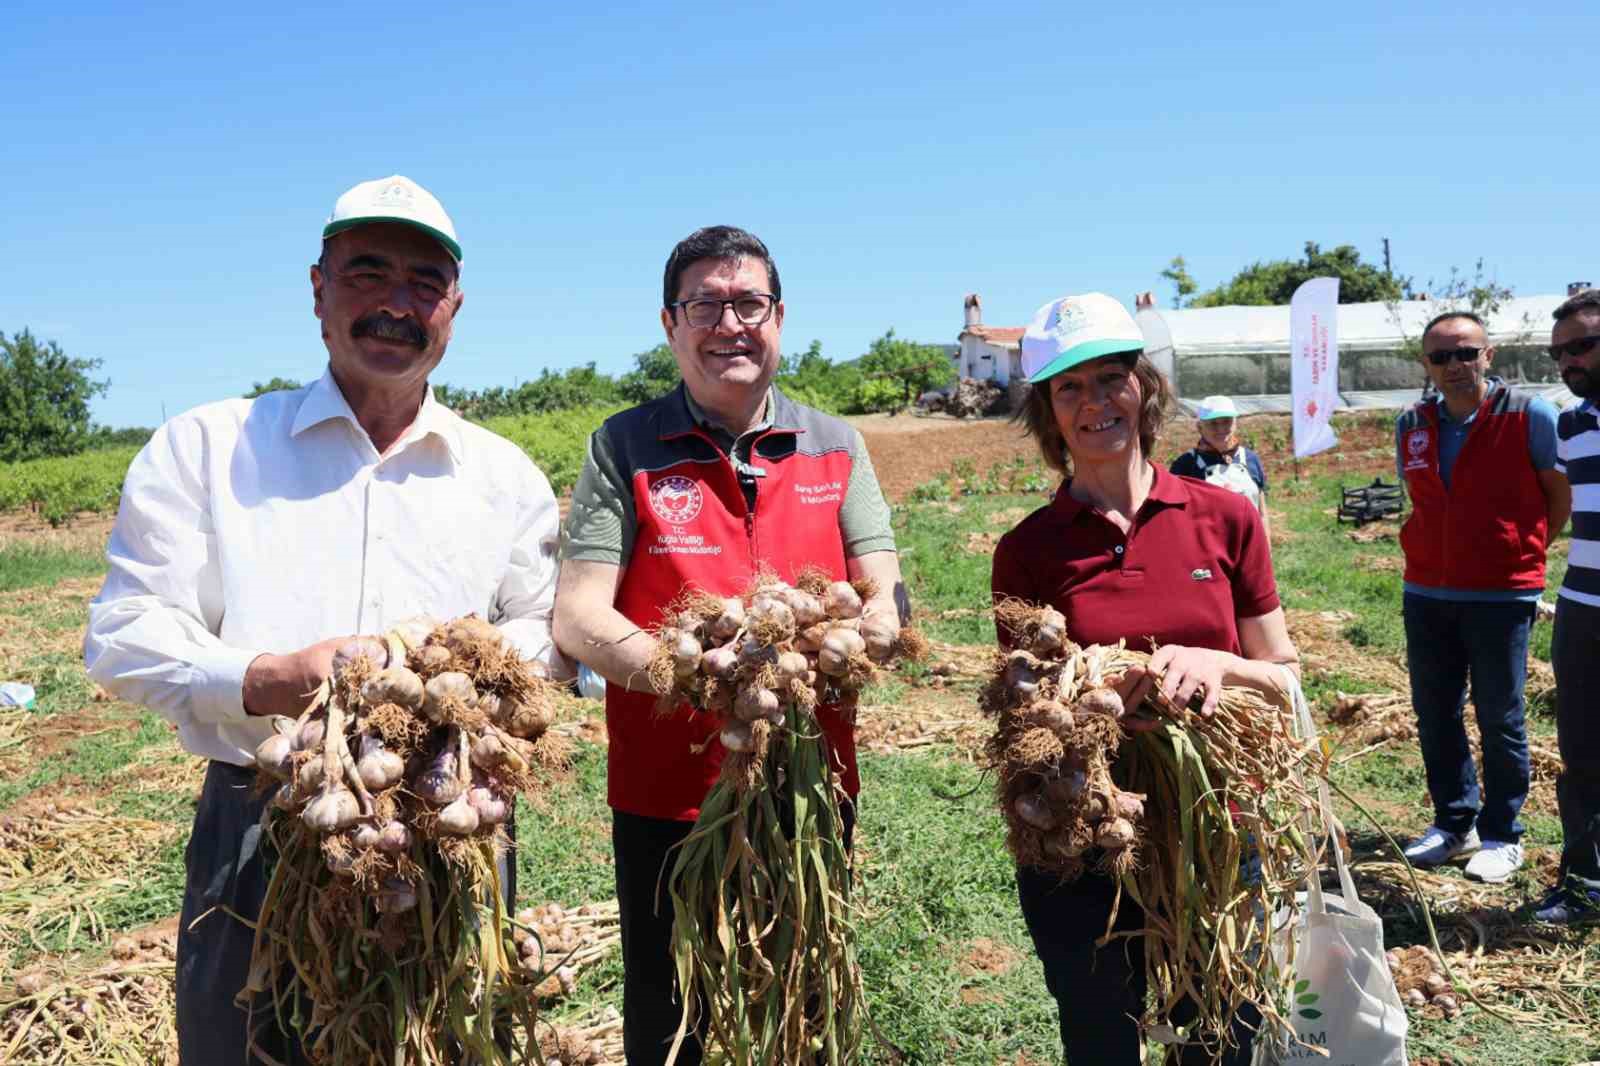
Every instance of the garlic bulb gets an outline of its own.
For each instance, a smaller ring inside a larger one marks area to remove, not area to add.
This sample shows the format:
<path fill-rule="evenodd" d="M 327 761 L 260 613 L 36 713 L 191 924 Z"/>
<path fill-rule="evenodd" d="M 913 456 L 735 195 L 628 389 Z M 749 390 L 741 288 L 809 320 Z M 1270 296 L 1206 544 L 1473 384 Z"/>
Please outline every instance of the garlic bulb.
<path fill-rule="evenodd" d="M 356 796 L 349 790 L 339 785 L 325 787 L 309 802 L 301 818 L 309 828 L 325 834 L 342 830 L 355 823 L 361 814 Z"/>
<path fill-rule="evenodd" d="M 480 821 L 479 811 L 469 802 L 466 794 L 462 794 L 439 811 L 437 824 L 440 831 L 448 834 L 460 836 L 470 835 L 478 829 Z"/>
<path fill-rule="evenodd" d="M 287 780 L 291 774 L 292 766 L 290 757 L 294 749 L 293 737 L 285 734 L 276 733 L 256 746 L 255 761 L 260 770 L 280 780 Z"/>
<path fill-rule="evenodd" d="M 360 753 L 357 763 L 357 771 L 364 785 L 373 792 L 385 790 L 399 781 L 404 773 L 404 759 L 386 747 L 381 739 L 371 734 L 364 734 L 360 741 Z"/>
<path fill-rule="evenodd" d="M 394 666 L 382 670 L 364 683 L 361 689 L 361 698 L 369 708 L 386 703 L 393 703 L 411 710 L 419 710 L 423 705 L 425 694 L 423 682 L 419 676 L 404 666 Z"/>

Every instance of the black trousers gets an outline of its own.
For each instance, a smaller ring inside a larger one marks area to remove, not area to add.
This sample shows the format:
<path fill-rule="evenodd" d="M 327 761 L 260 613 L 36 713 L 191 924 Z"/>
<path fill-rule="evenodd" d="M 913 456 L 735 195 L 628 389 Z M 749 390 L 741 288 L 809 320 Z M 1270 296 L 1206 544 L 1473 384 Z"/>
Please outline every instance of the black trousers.
<path fill-rule="evenodd" d="M 682 1000 L 677 987 L 672 947 L 673 910 L 666 883 L 678 854 L 673 849 L 694 829 L 691 822 L 651 818 L 613 810 L 613 844 L 624 975 L 623 1004 L 624 1052 L 627 1066 L 663 1066 L 682 1018 Z M 677 1066 L 699 1066 L 702 1060 L 701 1034 L 690 1034 L 676 1059 Z M 854 806 L 847 802 L 840 804 L 843 836 L 847 852 L 853 840 Z"/>
<path fill-rule="evenodd" d="M 186 881 L 176 953 L 176 1024 L 181 1066 L 252 1066 L 265 1060 L 247 1053 L 247 1013 L 233 1002 L 247 980 L 255 932 L 227 911 L 253 922 L 258 917 L 269 879 L 262 856 L 260 818 L 270 796 L 255 793 L 256 770 L 212 760 L 208 767 L 186 853 Z M 260 996 L 254 1014 L 255 1040 L 261 1051 L 287 1066 L 307 1063 L 294 1034 L 279 1031 L 269 996 Z M 515 863 L 509 852 L 500 871 L 508 908 L 515 900 Z"/>
<path fill-rule="evenodd" d="M 1600 712 L 1596 706 L 1600 690 L 1600 608 L 1559 597 L 1557 604 L 1552 643 L 1552 660 L 1557 686 L 1557 734 L 1563 768 L 1557 779 L 1557 798 L 1563 833 L 1563 847 L 1557 885 L 1566 885 L 1569 879 L 1581 883 L 1584 888 L 1600 890 Z"/>
<path fill-rule="evenodd" d="M 1111 879 L 1089 873 L 1064 885 L 1055 876 L 1031 867 L 1018 868 L 1018 889 L 1022 912 L 1044 970 L 1047 988 L 1057 1002 L 1062 1043 L 1068 1066 L 1132 1066 L 1140 1061 L 1140 1040 L 1136 1018 L 1143 1014 L 1147 988 L 1142 949 L 1137 940 L 1117 937 L 1098 949 L 1094 942 L 1104 934 L 1116 889 Z M 1233 1033 L 1240 1046 L 1222 1060 L 1225 1066 L 1245 1066 L 1251 1057 L 1250 1037 L 1260 1017 L 1253 1011 L 1234 1020 Z M 1143 928 L 1144 912 L 1124 894 L 1114 929 L 1120 933 Z M 1175 1060 L 1183 1066 L 1210 1064 L 1210 1052 L 1197 1045 L 1183 1047 Z M 1173 1011 L 1173 1022 L 1183 1025 L 1197 1013 L 1193 1003 L 1182 1003 Z"/>

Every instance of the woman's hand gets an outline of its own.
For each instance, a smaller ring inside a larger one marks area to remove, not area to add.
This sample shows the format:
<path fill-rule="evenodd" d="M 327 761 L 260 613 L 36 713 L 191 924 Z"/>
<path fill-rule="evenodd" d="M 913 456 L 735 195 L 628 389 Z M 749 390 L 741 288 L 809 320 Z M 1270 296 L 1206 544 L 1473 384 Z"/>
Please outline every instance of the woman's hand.
<path fill-rule="evenodd" d="M 1143 666 L 1131 666 L 1120 677 L 1110 682 L 1111 686 L 1121 699 L 1125 711 L 1120 721 L 1124 730 L 1129 733 L 1152 731 L 1162 724 L 1161 717 L 1147 713 L 1141 713 L 1139 709 L 1148 695 L 1155 687 L 1156 678 Z"/>
<path fill-rule="evenodd" d="M 1149 682 L 1140 694 L 1141 698 L 1154 688 L 1158 678 L 1161 694 L 1175 706 L 1186 707 L 1193 695 L 1202 694 L 1202 703 L 1198 713 L 1208 717 L 1215 711 L 1226 676 L 1239 659 L 1230 653 L 1203 648 L 1177 645 L 1163 645 L 1153 654 L 1145 670 Z"/>

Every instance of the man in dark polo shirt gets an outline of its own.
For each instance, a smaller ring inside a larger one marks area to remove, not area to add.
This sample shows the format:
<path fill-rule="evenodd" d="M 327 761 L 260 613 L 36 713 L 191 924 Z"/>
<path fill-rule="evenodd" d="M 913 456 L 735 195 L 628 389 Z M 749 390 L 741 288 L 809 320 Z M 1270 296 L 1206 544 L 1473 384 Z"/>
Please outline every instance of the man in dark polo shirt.
<path fill-rule="evenodd" d="M 888 512 L 859 433 L 840 420 L 794 402 L 774 387 L 784 310 L 777 270 L 765 245 L 749 233 L 729 227 L 708 227 L 681 241 L 667 261 L 660 318 L 684 382 L 670 394 L 611 417 L 592 437 L 566 526 L 555 622 L 557 644 L 607 680 L 608 778 L 624 966 L 624 1044 L 629 1066 L 663 1063 L 681 1015 L 671 952 L 672 907 L 656 890 L 670 850 L 688 834 L 724 757 L 714 716 L 684 708 L 657 714 L 644 668 L 657 644 L 647 631 L 661 623 L 663 608 L 690 584 L 723 596 L 742 592 L 759 568 L 769 568 L 790 581 L 807 565 L 820 565 L 839 578 L 871 577 L 880 589 L 866 610 L 897 622 L 900 576 Z M 852 798 L 859 788 L 851 724 L 834 709 L 818 713 L 843 790 Z M 700 1062 L 698 1043 L 679 1052 L 678 1063 Z"/>
<path fill-rule="evenodd" d="M 1545 400 L 1516 393 L 1489 372 L 1495 352 L 1481 318 L 1468 312 L 1450 312 L 1433 319 L 1422 334 L 1422 363 L 1438 393 L 1401 415 L 1396 428 L 1397 471 L 1406 484 L 1414 510 L 1399 534 L 1405 558 L 1403 610 L 1412 698 L 1428 786 L 1435 812 L 1433 824 L 1404 851 L 1417 866 L 1433 866 L 1470 853 L 1465 875 L 1486 882 L 1505 882 L 1523 863 L 1519 811 L 1527 795 L 1530 771 L 1523 698 L 1529 630 L 1544 585 L 1546 545 L 1566 521 L 1572 493 L 1556 468 L 1556 412 Z M 1482 797 L 1463 720 L 1469 680 L 1484 752 Z"/>

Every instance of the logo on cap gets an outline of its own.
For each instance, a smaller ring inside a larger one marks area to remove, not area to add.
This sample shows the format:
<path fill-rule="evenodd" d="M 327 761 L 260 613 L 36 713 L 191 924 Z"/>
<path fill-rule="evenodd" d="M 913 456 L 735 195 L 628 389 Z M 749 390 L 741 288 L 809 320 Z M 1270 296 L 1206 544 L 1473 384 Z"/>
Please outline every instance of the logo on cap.
<path fill-rule="evenodd" d="M 403 183 L 395 182 L 382 189 L 376 198 L 379 203 L 397 202 L 402 203 L 410 203 L 413 198 L 412 190 Z"/>
<path fill-rule="evenodd" d="M 1052 332 L 1060 338 L 1084 328 L 1087 324 L 1087 317 L 1084 311 L 1075 300 L 1067 299 L 1061 301 L 1058 307 L 1056 323 Z"/>
<path fill-rule="evenodd" d="M 677 525 L 689 522 L 699 514 L 703 506 L 703 493 L 696 483 L 682 476 L 667 476 L 651 485 L 648 496 L 652 510 L 664 521 Z"/>

